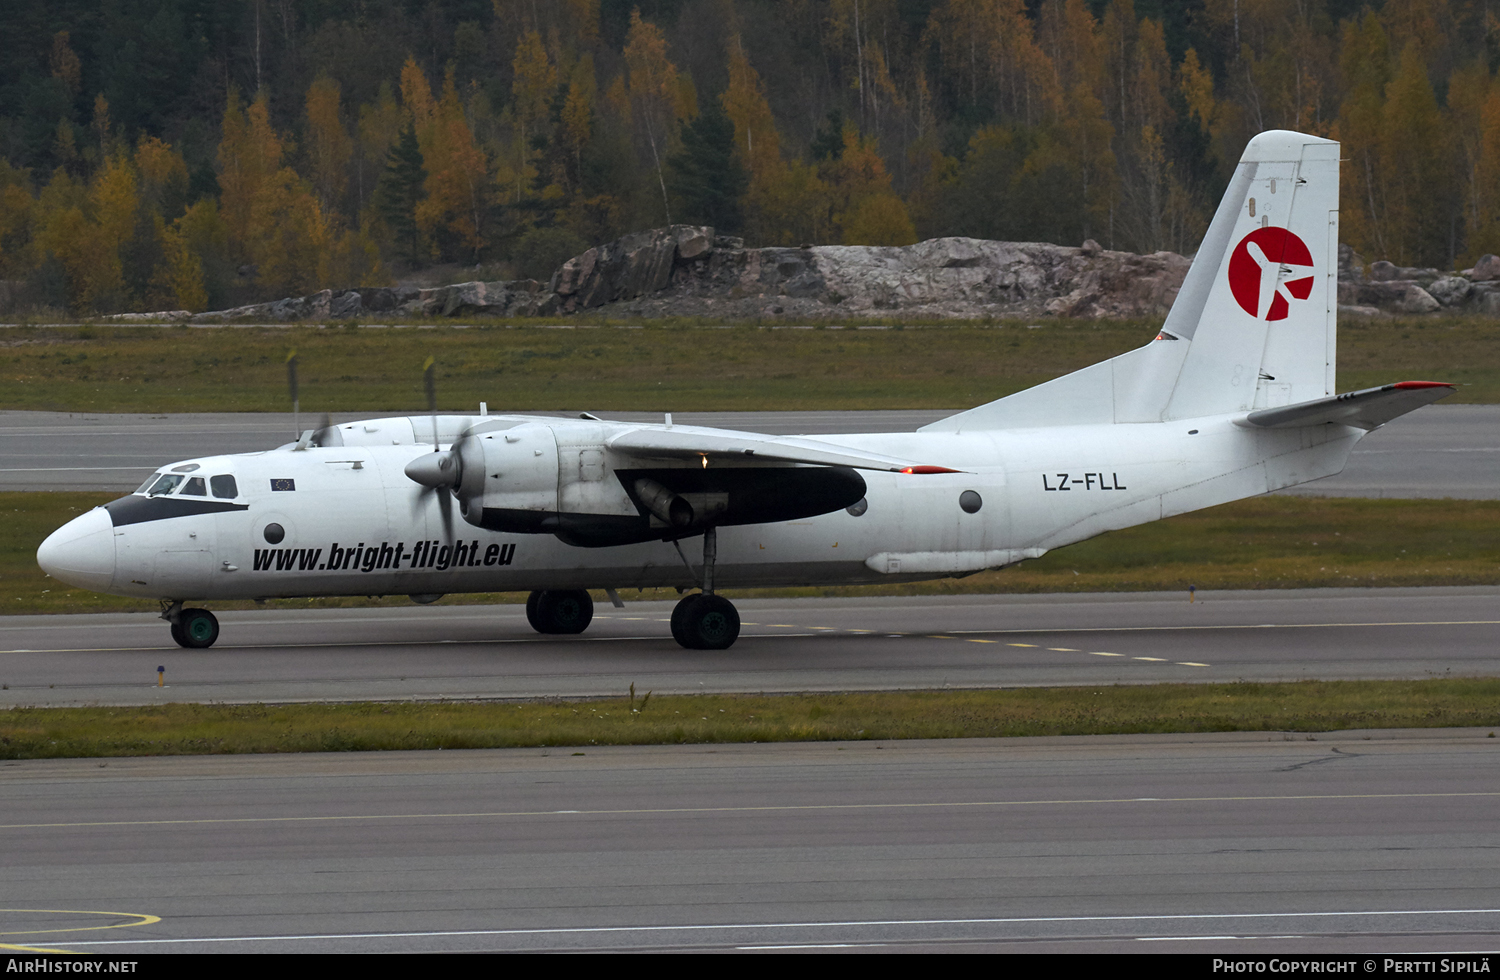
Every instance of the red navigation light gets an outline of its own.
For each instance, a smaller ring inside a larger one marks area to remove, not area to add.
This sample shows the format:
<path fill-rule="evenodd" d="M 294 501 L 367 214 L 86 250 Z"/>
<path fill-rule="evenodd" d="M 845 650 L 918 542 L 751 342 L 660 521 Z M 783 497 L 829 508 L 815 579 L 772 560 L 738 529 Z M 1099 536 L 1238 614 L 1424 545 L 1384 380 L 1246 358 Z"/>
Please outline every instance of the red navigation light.
<path fill-rule="evenodd" d="M 962 472 L 957 470 L 939 466 L 931 465 L 919 465 L 902 468 L 899 472 L 906 474 L 928 474 L 951 473 L 957 473 Z"/>

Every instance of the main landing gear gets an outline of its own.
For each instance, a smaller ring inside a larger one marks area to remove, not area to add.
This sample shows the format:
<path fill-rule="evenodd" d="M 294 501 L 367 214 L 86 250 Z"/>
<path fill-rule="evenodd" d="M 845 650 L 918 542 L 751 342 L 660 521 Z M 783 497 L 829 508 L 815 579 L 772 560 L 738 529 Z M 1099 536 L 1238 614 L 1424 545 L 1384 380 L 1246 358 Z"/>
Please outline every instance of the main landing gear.
<path fill-rule="evenodd" d="M 737 639 L 741 625 L 737 610 L 729 600 L 714 594 L 714 571 L 716 560 L 716 529 L 710 528 L 704 533 L 702 592 L 685 596 L 674 608 L 671 618 L 671 631 L 674 638 L 682 647 L 695 650 L 720 650 L 729 648 Z M 527 621 L 537 632 L 545 634 L 578 634 L 586 629 L 593 617 L 593 601 L 586 590 L 538 590 L 530 593 L 526 606 Z"/>
<path fill-rule="evenodd" d="M 171 638 L 180 646 L 191 649 L 205 649 L 212 646 L 218 639 L 220 631 L 219 623 L 214 615 L 206 609 L 196 608 L 183 609 L 181 601 L 176 601 L 164 606 L 160 617 L 169 622 Z"/>
<path fill-rule="evenodd" d="M 734 643 L 739 633 L 740 623 L 737 611 L 731 602 L 717 595 L 701 593 L 685 596 L 674 608 L 671 619 L 671 628 L 674 639 L 684 648 L 699 650 L 725 650 Z"/>
<path fill-rule="evenodd" d="M 593 601 L 586 590 L 540 590 L 530 593 L 526 606 L 528 622 L 537 632 L 545 634 L 577 634 L 583 632 L 590 623 L 593 615 Z"/>
<path fill-rule="evenodd" d="M 672 611 L 671 630 L 674 638 L 683 648 L 701 650 L 720 650 L 729 648 L 739 636 L 740 621 L 737 611 L 730 601 L 714 594 L 714 571 L 716 560 L 716 529 L 711 527 L 704 532 L 702 593 L 685 596 Z"/>

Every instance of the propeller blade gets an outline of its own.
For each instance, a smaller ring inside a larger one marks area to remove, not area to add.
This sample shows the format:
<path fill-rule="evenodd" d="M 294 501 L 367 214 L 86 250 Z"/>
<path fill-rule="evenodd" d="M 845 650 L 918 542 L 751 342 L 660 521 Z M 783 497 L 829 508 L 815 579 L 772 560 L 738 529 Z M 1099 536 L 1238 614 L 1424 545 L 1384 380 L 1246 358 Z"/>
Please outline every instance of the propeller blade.
<path fill-rule="evenodd" d="M 330 413 L 325 411 L 321 417 L 320 425 L 316 433 L 312 444 L 321 447 L 324 441 L 331 441 L 328 437 L 332 426 Z"/>
<path fill-rule="evenodd" d="M 453 498 L 451 494 L 442 490 L 437 490 L 439 509 L 443 527 L 443 541 L 452 542 L 453 538 L 453 523 L 452 512 Z"/>
<path fill-rule="evenodd" d="M 434 451 L 437 452 L 439 447 L 437 417 L 437 403 L 435 387 L 435 357 L 429 356 L 423 365 L 424 375 L 424 383 L 429 411 L 432 420 Z"/>
<path fill-rule="evenodd" d="M 297 353 L 294 348 L 287 356 L 286 361 L 288 372 L 288 380 L 290 395 L 294 410 L 294 435 L 300 437 L 299 389 L 297 375 Z"/>

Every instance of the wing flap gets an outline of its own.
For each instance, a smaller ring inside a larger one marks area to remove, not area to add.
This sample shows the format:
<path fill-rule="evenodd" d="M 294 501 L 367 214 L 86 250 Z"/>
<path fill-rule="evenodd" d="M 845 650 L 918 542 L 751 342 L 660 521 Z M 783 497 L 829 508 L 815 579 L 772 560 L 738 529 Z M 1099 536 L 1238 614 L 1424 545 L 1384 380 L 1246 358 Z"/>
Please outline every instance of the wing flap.
<path fill-rule="evenodd" d="M 651 427 L 628 430 L 607 440 L 608 448 L 637 456 L 696 461 L 700 458 L 727 458 L 772 462 L 843 466 L 859 469 L 916 473 L 954 472 L 958 471 L 799 437 L 782 437 L 739 431 L 688 426 Z"/>
<path fill-rule="evenodd" d="M 1336 395 L 1283 407 L 1263 409 L 1249 413 L 1239 424 L 1252 427 L 1269 428 L 1288 428 L 1333 423 L 1371 430 L 1415 409 L 1434 402 L 1452 393 L 1455 386 L 1448 383 L 1421 381 L 1408 381 Z"/>

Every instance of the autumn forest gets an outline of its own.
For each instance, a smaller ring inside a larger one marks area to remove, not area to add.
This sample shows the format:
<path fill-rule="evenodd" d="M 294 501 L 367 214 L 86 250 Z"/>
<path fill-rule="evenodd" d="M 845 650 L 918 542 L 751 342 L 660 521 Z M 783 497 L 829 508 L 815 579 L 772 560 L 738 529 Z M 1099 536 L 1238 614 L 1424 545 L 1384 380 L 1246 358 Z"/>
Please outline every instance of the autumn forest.
<path fill-rule="evenodd" d="M 82 313 L 171 309 L 203 310 L 339 286 L 382 285 L 435 263 L 482 267 L 484 278 L 547 277 L 563 259 L 626 232 L 673 223 L 707 224 L 752 244 L 903 244 L 948 235 L 1192 253 L 1246 141 L 1262 129 L 1290 128 L 1343 141 L 1342 238 L 1368 259 L 1456 269 L 1500 247 L 1500 0 L 267 0 L 8 0 L 0 14 L 0 276 L 23 305 Z"/>

